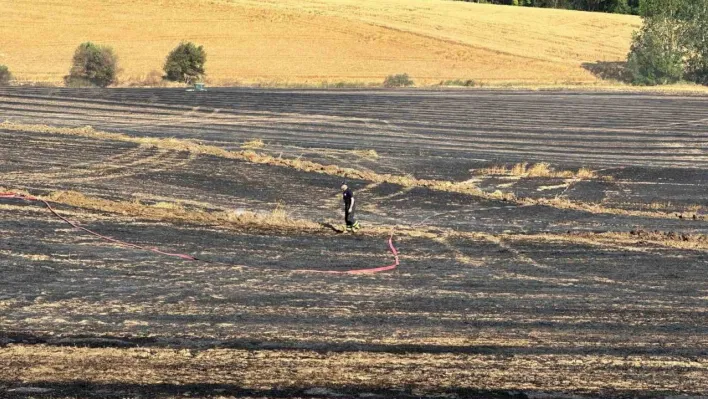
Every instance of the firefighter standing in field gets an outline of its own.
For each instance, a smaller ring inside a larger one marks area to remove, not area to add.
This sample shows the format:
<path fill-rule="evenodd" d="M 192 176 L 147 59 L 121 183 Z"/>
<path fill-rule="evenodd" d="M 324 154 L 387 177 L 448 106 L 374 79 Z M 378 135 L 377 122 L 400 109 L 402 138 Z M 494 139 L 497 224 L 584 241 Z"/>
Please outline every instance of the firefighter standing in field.
<path fill-rule="evenodd" d="M 345 216 L 346 230 L 349 231 L 356 232 L 360 227 L 359 221 L 355 220 L 354 214 L 355 208 L 355 201 L 352 190 L 348 187 L 346 183 L 343 183 L 341 187 L 343 194 L 344 208 L 345 212 Z"/>

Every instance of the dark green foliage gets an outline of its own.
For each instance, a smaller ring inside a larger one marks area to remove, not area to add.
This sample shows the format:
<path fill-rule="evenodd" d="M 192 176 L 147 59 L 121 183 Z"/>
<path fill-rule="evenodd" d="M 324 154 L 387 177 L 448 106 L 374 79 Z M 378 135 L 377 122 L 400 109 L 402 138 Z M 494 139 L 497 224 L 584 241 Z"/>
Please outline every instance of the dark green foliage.
<path fill-rule="evenodd" d="M 7 66 L 3 65 L 0 65 L 0 86 L 5 86 L 10 84 L 8 83 L 12 80 L 12 76 Z"/>
<path fill-rule="evenodd" d="M 702 84 L 708 84 L 708 0 L 643 0 L 640 9 L 643 20 L 642 30 L 635 35 L 628 59 L 628 69 L 631 73 L 635 84 L 651 85 L 673 83 L 683 78 Z"/>
<path fill-rule="evenodd" d="M 202 46 L 197 46 L 190 42 L 183 42 L 170 52 L 167 58 L 164 66 L 164 70 L 166 74 L 165 79 L 172 81 L 176 81 L 188 83 L 192 83 L 203 78 L 205 72 L 204 65 L 206 61 L 206 53 Z"/>
<path fill-rule="evenodd" d="M 671 42 L 667 36 L 667 29 L 654 26 L 643 29 L 641 33 L 636 33 L 628 59 L 627 68 L 632 76 L 632 83 L 640 85 L 654 85 L 676 83 L 683 77 L 683 67 L 682 54 L 677 45 L 666 45 Z"/>
<path fill-rule="evenodd" d="M 506 5 L 551 8 L 569 9 L 587 11 L 593 11 L 632 14 L 637 14 L 639 11 L 640 0 L 462 0 L 465 1 L 472 1 L 478 3 L 486 3 Z"/>
<path fill-rule="evenodd" d="M 404 87 L 413 86 L 414 83 L 407 74 L 398 74 L 396 75 L 390 75 L 384 80 L 383 85 L 385 87 Z"/>
<path fill-rule="evenodd" d="M 615 5 L 613 6 L 611 10 L 608 10 L 608 11 L 619 14 L 630 14 L 634 13 L 636 9 L 633 9 L 629 4 L 627 0 L 617 0 Z"/>
<path fill-rule="evenodd" d="M 74 54 L 72 65 L 69 75 L 64 78 L 66 86 L 77 87 L 91 86 L 106 87 L 115 83 L 118 66 L 117 58 L 110 47 L 96 45 L 90 42 L 86 42 L 78 46 Z"/>
<path fill-rule="evenodd" d="M 472 87 L 476 86 L 476 82 L 474 80 L 468 79 L 466 80 L 457 79 L 453 80 L 440 81 L 440 86 L 455 86 Z"/>
<path fill-rule="evenodd" d="M 685 31 L 685 40 L 687 49 L 686 56 L 686 77 L 690 80 L 703 85 L 708 85 L 708 0 L 694 0 L 688 7 L 688 12 L 692 17 L 687 24 Z"/>

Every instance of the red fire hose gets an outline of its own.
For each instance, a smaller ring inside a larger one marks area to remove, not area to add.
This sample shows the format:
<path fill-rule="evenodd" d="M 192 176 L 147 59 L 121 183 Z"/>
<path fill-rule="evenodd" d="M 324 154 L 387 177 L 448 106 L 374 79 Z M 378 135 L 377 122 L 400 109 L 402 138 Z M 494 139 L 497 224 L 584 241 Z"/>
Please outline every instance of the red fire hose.
<path fill-rule="evenodd" d="M 43 203 L 53 215 L 75 228 L 112 243 L 125 247 L 149 251 L 166 256 L 176 257 L 181 259 L 193 261 L 204 261 L 188 254 L 171 253 L 163 251 L 155 247 L 148 247 L 130 243 L 102 235 L 96 232 L 83 227 L 76 222 L 70 220 L 62 216 L 55 211 L 48 201 L 29 195 L 12 192 L 0 193 L 0 199 L 18 199 Z M 293 271 L 300 272 L 326 273 L 328 274 L 372 274 L 392 270 L 399 266 L 399 260 L 398 253 L 392 242 L 393 232 L 387 241 L 395 260 L 393 264 L 386 266 L 371 268 L 342 271 L 326 270 L 316 270 L 298 269 Z"/>

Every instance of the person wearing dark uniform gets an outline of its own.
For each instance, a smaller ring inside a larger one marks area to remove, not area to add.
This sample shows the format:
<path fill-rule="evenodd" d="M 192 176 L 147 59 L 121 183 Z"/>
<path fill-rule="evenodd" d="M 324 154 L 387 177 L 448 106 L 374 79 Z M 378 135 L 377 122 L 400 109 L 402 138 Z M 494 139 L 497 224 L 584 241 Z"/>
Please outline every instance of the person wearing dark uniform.
<path fill-rule="evenodd" d="M 343 194 L 344 207 L 345 215 L 345 219 L 346 229 L 349 231 L 357 231 L 360 227 L 359 222 L 355 219 L 354 215 L 355 207 L 355 201 L 352 190 L 348 187 L 346 183 L 343 183 L 341 187 Z"/>

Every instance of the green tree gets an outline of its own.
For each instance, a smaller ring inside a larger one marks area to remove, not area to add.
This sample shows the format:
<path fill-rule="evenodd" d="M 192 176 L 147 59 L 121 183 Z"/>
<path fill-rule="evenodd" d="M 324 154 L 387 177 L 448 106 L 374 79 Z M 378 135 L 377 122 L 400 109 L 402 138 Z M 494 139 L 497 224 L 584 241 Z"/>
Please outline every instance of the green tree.
<path fill-rule="evenodd" d="M 473 1 L 477 3 L 489 3 L 507 5 L 552 8 L 570 9 L 588 11 L 594 11 L 631 14 L 637 14 L 640 0 L 464 0 L 467 1 Z"/>
<path fill-rule="evenodd" d="M 643 25 L 640 31 L 634 35 L 627 66 L 633 77 L 634 84 L 651 85 L 674 83 L 682 79 L 684 72 L 684 63 L 686 52 L 685 42 L 687 13 L 687 0 L 644 0 L 640 5 L 640 10 L 643 20 Z"/>
<path fill-rule="evenodd" d="M 635 36 L 628 59 L 628 68 L 637 84 L 659 84 L 672 83 L 684 78 L 702 84 L 708 85 L 708 0 L 642 0 L 639 8 L 644 22 L 641 31 Z"/>
<path fill-rule="evenodd" d="M 72 65 L 70 72 L 65 78 L 65 83 L 70 86 L 92 86 L 107 87 L 115 82 L 118 69 L 118 60 L 111 47 L 97 45 L 90 42 L 80 44 L 74 53 Z"/>
<path fill-rule="evenodd" d="M 641 32 L 635 35 L 628 59 L 627 68 L 632 75 L 634 84 L 643 85 L 653 85 L 675 83 L 683 78 L 683 55 L 677 43 L 671 41 L 671 35 L 672 27 L 666 23 L 657 22 L 643 28 Z"/>
<path fill-rule="evenodd" d="M 10 84 L 8 83 L 12 80 L 12 76 L 7 66 L 3 65 L 0 65 L 0 86 L 5 86 Z"/>
<path fill-rule="evenodd" d="M 205 70 L 204 65 L 206 61 L 206 53 L 202 46 L 197 46 L 193 43 L 189 42 L 182 42 L 174 49 L 168 55 L 164 66 L 164 70 L 166 74 L 165 78 L 171 81 L 178 81 L 187 83 L 191 83 L 196 81 L 202 79 L 205 74 Z"/>
<path fill-rule="evenodd" d="M 410 79 L 409 75 L 404 73 L 404 74 L 389 75 L 385 79 L 383 83 L 383 87 L 404 87 L 413 86 L 415 82 Z"/>
<path fill-rule="evenodd" d="M 612 6 L 611 12 L 621 14 L 629 14 L 633 13 L 633 11 L 632 7 L 628 4 L 627 0 L 617 0 Z"/>
<path fill-rule="evenodd" d="M 708 0 L 695 0 L 688 5 L 687 15 L 689 16 L 685 31 L 684 42 L 686 49 L 686 77 L 692 81 L 708 86 Z"/>

